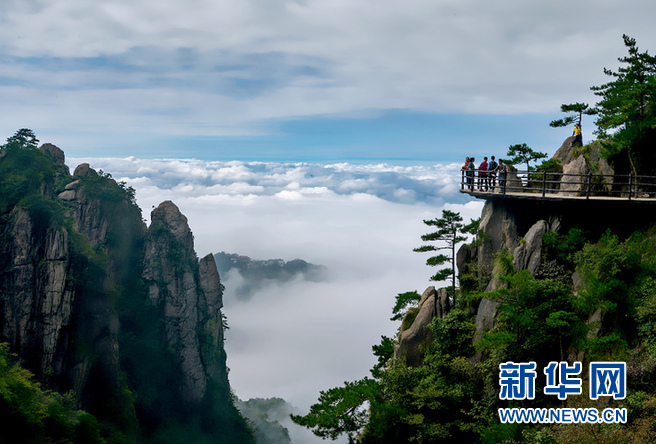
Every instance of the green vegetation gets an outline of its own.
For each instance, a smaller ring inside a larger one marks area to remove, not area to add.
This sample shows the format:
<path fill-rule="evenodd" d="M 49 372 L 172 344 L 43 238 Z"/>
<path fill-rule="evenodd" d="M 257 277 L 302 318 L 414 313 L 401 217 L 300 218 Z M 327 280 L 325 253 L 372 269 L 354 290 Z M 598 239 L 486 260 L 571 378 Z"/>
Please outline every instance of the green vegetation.
<path fill-rule="evenodd" d="M 1 145 L 0 148 L 5 150 L 10 149 L 14 149 L 18 148 L 23 149 L 36 149 L 38 145 L 39 141 L 36 137 L 32 130 L 24 128 L 18 130 L 14 135 L 8 138 L 5 145 Z"/>
<path fill-rule="evenodd" d="M 379 361 L 371 376 L 322 393 L 308 415 L 294 417 L 295 422 L 313 429 L 318 436 L 331 437 L 346 433 L 355 443 L 499 443 L 593 443 L 652 442 L 656 433 L 656 423 L 653 418 L 656 407 L 656 245 L 656 230 L 636 232 L 624 240 L 609 232 L 597 239 L 590 239 L 582 229 L 574 228 L 563 234 L 549 232 L 544 235 L 543 269 L 535 278 L 526 270 L 514 272 L 509 252 L 498 254 L 496 268 L 501 285 L 497 291 L 480 295 L 498 303 L 498 314 L 492 330 L 476 335 L 474 314 L 478 300 L 475 289 L 464 290 L 457 306 L 442 318 L 435 318 L 431 325 L 433 340 L 420 365 L 411 367 L 392 358 L 393 342 L 387 337 L 373 350 Z M 538 377 L 536 399 L 529 402 L 499 400 L 499 364 L 510 361 L 519 362 L 536 361 L 538 369 L 545 368 L 550 361 L 581 360 L 585 369 L 590 361 L 626 361 L 629 375 L 629 396 L 623 401 L 608 400 L 592 401 L 583 396 L 560 401 L 555 397 L 542 393 L 543 378 Z M 496 409 L 508 407 L 625 407 L 629 409 L 629 422 L 624 425 L 596 425 L 576 424 L 558 425 L 500 424 Z M 575 290 L 571 277 L 575 270 L 581 281 Z"/>
<path fill-rule="evenodd" d="M 433 281 L 442 281 L 451 277 L 452 281 L 452 294 L 454 299 L 456 292 L 456 267 L 455 263 L 456 255 L 456 246 L 468 239 L 463 234 L 469 233 L 474 234 L 477 230 L 477 222 L 470 221 L 470 224 L 466 225 L 462 224 L 462 218 L 459 213 L 444 209 L 442 212 L 442 217 L 430 220 L 424 220 L 424 224 L 436 227 L 437 231 L 420 236 L 424 242 L 443 242 L 447 245 L 425 245 L 414 249 L 415 252 L 424 252 L 446 250 L 450 250 L 450 256 L 440 254 L 427 259 L 426 264 L 433 267 L 443 265 L 450 261 L 450 267 L 441 269 L 429 279 Z M 395 309 L 395 314 L 399 311 Z"/>
<path fill-rule="evenodd" d="M 539 152 L 535 151 L 526 144 L 524 143 L 509 146 L 508 151 L 506 155 L 509 156 L 509 160 L 506 162 L 512 165 L 522 163 L 526 163 L 526 171 L 530 171 L 531 169 L 529 162 L 539 160 L 547 157 L 547 153 Z"/>
<path fill-rule="evenodd" d="M 591 88 L 597 96 L 602 97 L 595 109 L 598 116 L 596 123 L 599 137 L 607 141 L 605 155 L 609 157 L 617 157 L 624 154 L 634 174 L 653 168 L 654 153 L 651 148 L 656 140 L 656 57 L 639 51 L 635 40 L 623 34 L 623 39 L 629 55 L 618 59 L 623 65 L 616 71 L 604 68 L 604 73 L 615 79 L 600 86 L 595 86 Z"/>
<path fill-rule="evenodd" d="M 395 305 L 392 310 L 394 316 L 389 320 L 401 320 L 405 318 L 408 313 L 408 309 L 416 305 L 420 301 L 421 295 L 416 291 L 407 292 L 401 293 L 396 296 L 396 301 Z"/>
<path fill-rule="evenodd" d="M 74 178 L 69 175 L 65 166 L 54 164 L 50 154 L 35 148 L 38 141 L 31 130 L 21 129 L 0 148 L 0 277 L 1 305 L 12 293 L 4 290 L 11 280 L 12 266 L 7 249 L 14 234 L 9 223 L 16 219 L 17 209 L 26 210 L 30 217 L 32 248 L 41 268 L 46 261 L 42 257 L 47 233 L 65 233 L 68 244 L 61 262 L 67 261 L 66 282 L 75 294 L 73 318 L 66 332 L 68 343 L 60 345 L 67 352 L 64 368 L 41 371 L 38 365 L 29 367 L 31 357 L 21 356 L 26 367 L 35 372 L 34 376 L 19 366 L 17 360 L 10 356 L 6 345 L 0 346 L 0 442 L 15 442 L 17 435 L 26 443 L 217 443 L 253 443 L 254 438 L 244 419 L 235 408 L 228 383 L 225 355 L 216 350 L 216 362 L 208 363 L 216 376 L 208 386 L 200 407 L 191 410 L 184 402 L 177 360 L 167 341 L 161 309 L 149 300 L 142 276 L 146 230 L 132 188 L 113 180 L 110 174 L 93 172 L 78 178 L 88 214 L 75 213 L 81 207 L 78 201 L 62 201 L 56 197 Z M 67 365 L 89 368 L 82 393 L 69 391 L 64 395 L 48 389 L 53 388 L 68 390 L 74 377 Z M 169 240 L 169 259 L 188 263 L 197 268 L 197 258 L 184 252 L 181 247 L 155 228 L 153 233 Z M 210 331 L 198 331 L 203 347 L 217 348 L 216 341 Z M 116 368 L 116 340 L 120 368 Z M 79 226 L 74 217 L 86 218 Z"/>
<path fill-rule="evenodd" d="M 65 395 L 42 389 L 39 383 L 35 382 L 32 374 L 20 366 L 15 357 L 10 354 L 8 344 L 0 342 L 0 417 L 3 425 L 0 429 L 0 442 L 16 442 L 17 437 L 20 437 L 20 442 L 28 444 L 105 443 L 122 441 L 120 435 L 107 433 L 93 416 L 77 409 L 75 397 L 70 393 Z"/>
<path fill-rule="evenodd" d="M 653 167 L 656 157 L 653 147 L 656 142 L 656 57 L 640 51 L 634 38 L 623 34 L 623 39 L 628 55 L 617 59 L 622 65 L 616 70 L 604 68 L 604 74 L 613 79 L 599 86 L 592 86 L 591 90 L 601 99 L 592 109 L 585 103 L 562 104 L 561 111 L 571 113 L 564 118 L 552 121 L 549 126 L 562 127 L 575 123 L 581 124 L 583 114 L 596 116 L 595 124 L 597 128 L 595 132 L 602 144 L 600 154 L 610 162 L 618 174 L 653 174 Z"/>
<path fill-rule="evenodd" d="M 570 113 L 562 119 L 553 120 L 550 124 L 551 127 L 565 127 L 573 124 L 577 124 L 580 126 L 582 123 L 582 114 L 591 115 L 597 114 L 594 109 L 590 108 L 588 104 L 578 102 L 571 104 L 561 104 L 561 112 Z"/>
<path fill-rule="evenodd" d="M 254 398 L 247 401 L 242 401 L 236 400 L 236 404 L 241 413 L 245 416 L 252 425 L 255 430 L 256 444 L 291 444 L 292 442 L 288 430 L 279 421 L 288 420 L 294 408 L 284 400 L 279 398 L 272 398 L 266 399 L 258 398 Z"/>
<path fill-rule="evenodd" d="M 7 144 L 0 148 L 1 159 L 0 166 L 0 214 L 3 214 L 23 200 L 35 195 L 41 195 L 46 199 L 52 196 L 45 196 L 40 192 L 42 187 L 47 188 L 54 186 L 56 169 L 49 157 L 30 145 L 23 147 L 24 143 L 18 142 L 8 142 L 13 138 L 9 138 Z"/>

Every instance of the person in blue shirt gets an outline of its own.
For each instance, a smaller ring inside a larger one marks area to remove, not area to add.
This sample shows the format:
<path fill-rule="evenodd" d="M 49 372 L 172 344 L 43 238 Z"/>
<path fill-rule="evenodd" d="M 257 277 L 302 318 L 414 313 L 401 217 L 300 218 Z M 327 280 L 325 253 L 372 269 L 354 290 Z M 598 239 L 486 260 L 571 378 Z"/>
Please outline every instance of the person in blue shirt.
<path fill-rule="evenodd" d="M 494 192 L 496 184 L 496 179 L 498 168 L 498 164 L 495 159 L 495 156 L 491 156 L 491 160 L 488 164 L 488 180 L 490 187 L 490 191 Z"/>

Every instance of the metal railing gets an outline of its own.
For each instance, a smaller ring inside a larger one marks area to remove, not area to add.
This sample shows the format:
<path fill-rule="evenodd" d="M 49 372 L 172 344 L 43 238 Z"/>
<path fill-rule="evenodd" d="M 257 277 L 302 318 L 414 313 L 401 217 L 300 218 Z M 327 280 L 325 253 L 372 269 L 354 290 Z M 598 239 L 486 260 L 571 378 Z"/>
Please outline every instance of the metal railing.
<path fill-rule="evenodd" d="M 575 174 L 567 173 L 526 171 L 516 170 L 505 173 L 491 173 L 487 171 L 475 170 L 462 170 L 460 188 L 461 192 L 509 194 L 530 194 L 553 197 L 583 197 L 587 199 L 601 197 L 612 197 L 631 200 L 637 198 L 656 198 L 656 176 L 637 175 L 631 174 L 627 175 L 585 174 Z"/>

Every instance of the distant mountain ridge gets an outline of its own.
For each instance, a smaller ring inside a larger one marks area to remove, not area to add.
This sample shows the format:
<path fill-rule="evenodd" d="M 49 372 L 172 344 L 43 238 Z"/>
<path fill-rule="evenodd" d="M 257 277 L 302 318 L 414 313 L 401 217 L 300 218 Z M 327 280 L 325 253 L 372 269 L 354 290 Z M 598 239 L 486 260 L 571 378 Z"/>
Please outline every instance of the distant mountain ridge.
<path fill-rule="evenodd" d="M 249 299 L 256 292 L 272 281 L 278 283 L 287 283 L 298 278 L 312 282 L 323 282 L 329 279 L 328 268 L 322 265 L 316 265 L 301 259 L 294 259 L 286 262 L 282 259 L 254 260 L 247 256 L 234 253 L 219 252 L 213 255 L 223 281 L 230 287 L 230 272 L 236 270 L 244 279 L 236 284 L 236 288 L 231 289 L 239 299 Z"/>

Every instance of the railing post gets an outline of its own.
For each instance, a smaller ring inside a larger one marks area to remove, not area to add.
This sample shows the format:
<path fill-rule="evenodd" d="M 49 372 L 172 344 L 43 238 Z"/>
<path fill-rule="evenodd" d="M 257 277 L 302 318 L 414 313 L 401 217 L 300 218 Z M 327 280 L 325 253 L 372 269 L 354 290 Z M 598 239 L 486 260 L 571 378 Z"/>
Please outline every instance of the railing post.
<path fill-rule="evenodd" d="M 589 199 L 590 194 L 591 190 L 591 185 L 592 173 L 591 171 L 588 175 L 587 189 L 586 194 L 586 199 Z"/>
<path fill-rule="evenodd" d="M 629 185 L 628 200 L 631 200 L 633 184 L 633 173 L 630 173 L 629 176 Z"/>
<path fill-rule="evenodd" d="M 464 168 L 461 172 L 461 190 L 464 190 L 465 175 L 465 171 Z"/>
<path fill-rule="evenodd" d="M 546 171 L 547 170 L 543 171 L 542 189 L 542 195 L 543 199 L 545 197 L 546 189 Z"/>

